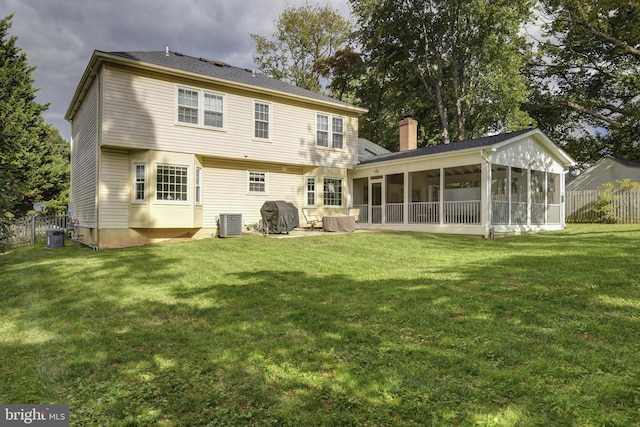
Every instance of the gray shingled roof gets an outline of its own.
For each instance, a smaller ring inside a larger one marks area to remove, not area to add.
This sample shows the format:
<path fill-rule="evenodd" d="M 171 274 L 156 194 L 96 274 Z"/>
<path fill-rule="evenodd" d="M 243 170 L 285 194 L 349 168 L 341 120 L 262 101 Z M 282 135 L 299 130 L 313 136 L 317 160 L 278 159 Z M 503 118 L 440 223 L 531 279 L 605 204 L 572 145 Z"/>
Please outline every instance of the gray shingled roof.
<path fill-rule="evenodd" d="M 360 161 L 360 164 L 369 164 L 379 162 L 417 157 L 469 149 L 486 147 L 501 143 L 526 133 L 531 132 L 531 128 L 517 131 L 479 138 L 468 140 L 419 148 L 418 149 L 384 154 L 366 159 Z"/>
<path fill-rule="evenodd" d="M 606 158 L 606 157 L 610 158 L 614 161 L 615 161 L 624 166 L 637 168 L 635 167 L 640 167 L 640 164 L 632 161 L 627 160 L 614 157 L 610 155 L 607 155 L 602 158 Z"/>
<path fill-rule="evenodd" d="M 364 138 L 358 138 L 358 158 L 359 162 L 363 162 L 363 161 L 380 155 L 392 153 L 390 151 L 380 145 L 376 144 L 369 140 Z"/>
<path fill-rule="evenodd" d="M 309 90 L 303 89 L 285 82 L 268 77 L 253 70 L 232 66 L 221 61 L 198 58 L 175 52 L 171 52 L 167 55 L 164 51 L 143 51 L 139 52 L 102 52 L 102 53 L 130 60 L 137 61 L 197 74 L 255 87 L 313 99 L 334 104 L 338 106 L 354 108 L 352 105 Z"/>

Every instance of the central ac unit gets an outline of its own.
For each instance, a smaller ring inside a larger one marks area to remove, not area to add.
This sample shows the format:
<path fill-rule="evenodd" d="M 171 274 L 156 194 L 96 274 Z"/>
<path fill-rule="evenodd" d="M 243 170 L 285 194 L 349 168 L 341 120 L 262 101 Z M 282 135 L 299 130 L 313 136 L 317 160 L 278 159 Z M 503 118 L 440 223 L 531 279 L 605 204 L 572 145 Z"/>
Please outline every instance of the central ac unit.
<path fill-rule="evenodd" d="M 242 214 L 220 214 L 219 223 L 219 237 L 236 237 L 242 235 Z"/>

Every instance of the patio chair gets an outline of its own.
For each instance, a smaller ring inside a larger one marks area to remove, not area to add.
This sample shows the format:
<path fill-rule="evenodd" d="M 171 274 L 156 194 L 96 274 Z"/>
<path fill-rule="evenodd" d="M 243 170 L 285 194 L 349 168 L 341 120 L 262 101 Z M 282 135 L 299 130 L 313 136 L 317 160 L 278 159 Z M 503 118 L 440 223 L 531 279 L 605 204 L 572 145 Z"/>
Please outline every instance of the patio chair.
<path fill-rule="evenodd" d="M 349 208 L 348 211 L 348 216 L 352 216 L 355 218 L 355 222 L 358 223 L 359 219 L 359 215 L 360 209 L 358 208 Z"/>
<path fill-rule="evenodd" d="M 302 212 L 306 222 L 311 226 L 311 230 L 315 229 L 317 223 L 321 223 L 322 220 L 316 215 L 310 215 L 308 209 L 306 208 L 302 208 Z"/>

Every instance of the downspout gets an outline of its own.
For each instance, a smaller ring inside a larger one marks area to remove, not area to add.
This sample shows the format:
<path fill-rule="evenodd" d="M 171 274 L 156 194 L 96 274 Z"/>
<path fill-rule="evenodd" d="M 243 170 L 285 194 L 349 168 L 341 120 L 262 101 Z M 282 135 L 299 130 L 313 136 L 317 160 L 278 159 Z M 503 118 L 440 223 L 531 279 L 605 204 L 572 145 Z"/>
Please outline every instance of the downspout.
<path fill-rule="evenodd" d="M 493 148 L 486 150 L 481 150 L 480 157 L 486 162 L 487 166 L 487 190 L 485 196 L 487 199 L 487 208 L 488 220 L 485 226 L 485 239 L 494 238 L 494 231 L 492 225 L 492 208 L 491 193 L 492 171 L 492 167 L 491 160 L 487 156 L 492 152 L 496 150 Z"/>
<path fill-rule="evenodd" d="M 100 75 L 90 66 L 90 71 L 96 78 L 94 81 L 96 85 L 96 98 L 95 127 L 96 131 L 95 140 L 96 147 L 95 168 L 96 179 L 95 188 L 95 196 L 94 201 L 95 205 L 95 244 L 94 248 L 95 250 L 99 249 L 100 243 L 100 217 L 99 212 L 100 206 L 99 202 L 100 196 L 100 167 L 101 163 L 100 134 L 98 126 L 100 125 L 100 107 L 99 109 L 100 101 Z"/>

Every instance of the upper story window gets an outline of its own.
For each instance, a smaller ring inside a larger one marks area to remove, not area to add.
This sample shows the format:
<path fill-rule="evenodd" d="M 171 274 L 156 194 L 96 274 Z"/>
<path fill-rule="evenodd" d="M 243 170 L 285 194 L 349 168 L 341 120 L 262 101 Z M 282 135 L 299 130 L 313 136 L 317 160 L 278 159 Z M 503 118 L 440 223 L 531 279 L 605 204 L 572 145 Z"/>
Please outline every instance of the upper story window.
<path fill-rule="evenodd" d="M 178 91 L 178 121 L 183 123 L 198 124 L 198 113 L 199 95 L 197 91 L 179 88 Z"/>
<path fill-rule="evenodd" d="M 225 95 L 189 88 L 178 88 L 177 107 L 177 121 L 180 123 L 216 129 L 224 129 L 224 119 Z"/>
<path fill-rule="evenodd" d="M 135 178 L 134 189 L 134 201 L 146 201 L 146 163 L 134 163 L 134 174 Z"/>
<path fill-rule="evenodd" d="M 258 171 L 248 171 L 248 192 L 254 194 L 267 194 L 267 173 Z"/>
<path fill-rule="evenodd" d="M 329 128 L 328 115 L 318 114 L 317 117 L 317 125 L 316 123 L 317 136 L 316 145 L 322 147 L 329 147 Z"/>
<path fill-rule="evenodd" d="M 268 140 L 270 138 L 269 134 L 270 126 L 270 104 L 256 101 L 254 104 L 254 137 L 260 139 L 264 139 Z"/>
<path fill-rule="evenodd" d="M 168 201 L 188 201 L 188 166 L 171 165 L 157 164 L 156 181 L 156 196 L 157 200 Z"/>
<path fill-rule="evenodd" d="M 224 99 L 222 95 L 204 92 L 204 125 L 206 126 L 218 128 L 223 128 L 224 124 L 223 120 L 224 114 L 223 108 L 224 106 Z"/>
<path fill-rule="evenodd" d="M 329 148 L 339 150 L 344 150 L 344 118 L 337 116 L 331 116 L 327 114 L 319 113 L 316 116 L 316 146 L 325 148 Z"/>
<path fill-rule="evenodd" d="M 332 117 L 332 147 L 335 149 L 342 150 L 344 146 L 344 133 L 343 129 L 344 125 L 344 121 L 342 117 Z"/>

